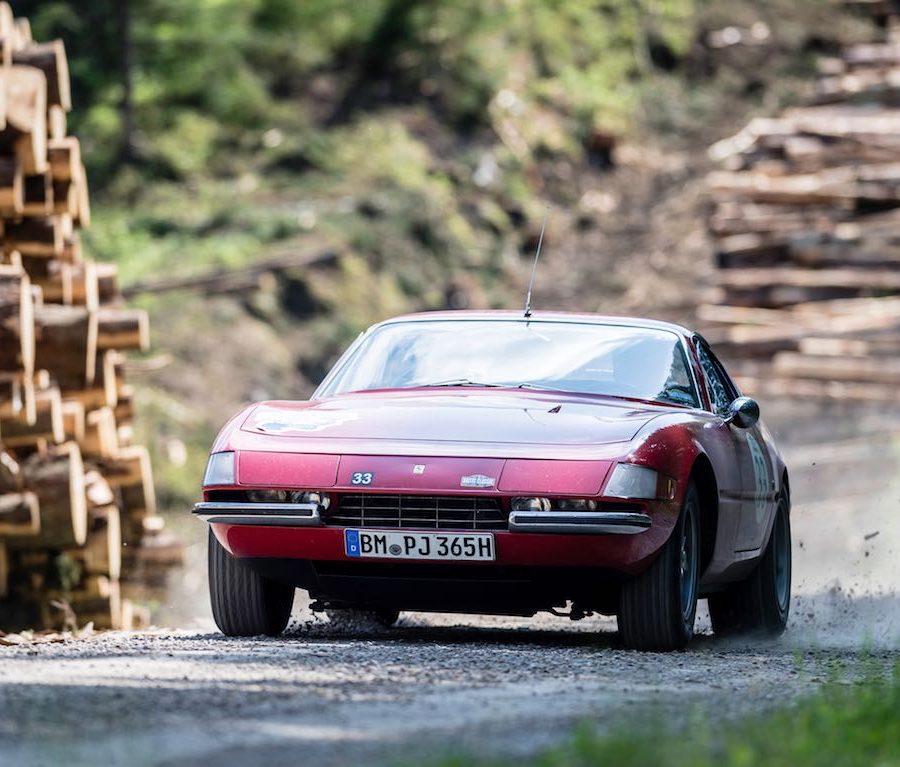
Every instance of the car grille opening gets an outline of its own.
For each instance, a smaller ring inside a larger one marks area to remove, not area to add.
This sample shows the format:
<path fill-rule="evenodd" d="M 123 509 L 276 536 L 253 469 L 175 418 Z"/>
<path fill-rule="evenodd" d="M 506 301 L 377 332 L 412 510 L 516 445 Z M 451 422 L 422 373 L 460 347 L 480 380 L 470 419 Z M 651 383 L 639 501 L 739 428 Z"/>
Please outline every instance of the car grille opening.
<path fill-rule="evenodd" d="M 477 530 L 482 531 L 508 529 L 508 515 L 503 510 L 499 498 L 464 496 L 430 496 L 363 494 L 347 494 L 340 497 L 337 507 L 323 517 L 326 524 L 347 527 L 363 527 L 421 529 Z"/>

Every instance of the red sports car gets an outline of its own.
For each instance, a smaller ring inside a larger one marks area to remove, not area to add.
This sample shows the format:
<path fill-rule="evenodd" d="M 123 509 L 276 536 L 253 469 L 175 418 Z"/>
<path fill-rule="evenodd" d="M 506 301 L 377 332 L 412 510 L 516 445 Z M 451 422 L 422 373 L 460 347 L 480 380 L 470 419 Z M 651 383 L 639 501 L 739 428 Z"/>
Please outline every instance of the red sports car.
<path fill-rule="evenodd" d="M 791 563 L 789 483 L 785 465 L 752 400 L 738 390 L 703 338 L 681 327 L 662 322 L 591 315 L 495 311 L 430 313 L 396 318 L 369 328 L 344 354 L 308 402 L 272 401 L 254 404 L 233 417 L 214 442 L 195 514 L 210 523 L 209 576 L 213 616 L 225 635 L 279 634 L 288 622 L 296 587 L 309 591 L 313 607 L 337 615 L 359 610 L 389 626 L 405 610 L 521 615 L 566 607 L 573 618 L 598 613 L 617 616 L 621 643 L 630 648 L 667 651 L 684 647 L 693 635 L 697 598 L 707 598 L 715 633 L 783 632 L 789 613 Z"/>

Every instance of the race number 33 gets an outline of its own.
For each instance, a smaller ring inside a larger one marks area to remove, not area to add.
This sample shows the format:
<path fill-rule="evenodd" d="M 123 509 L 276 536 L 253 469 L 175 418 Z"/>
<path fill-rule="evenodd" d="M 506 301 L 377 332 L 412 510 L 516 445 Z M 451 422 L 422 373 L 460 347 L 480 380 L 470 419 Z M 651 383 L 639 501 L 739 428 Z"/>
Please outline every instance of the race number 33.
<path fill-rule="evenodd" d="M 371 472 L 354 472 L 351 477 L 351 485 L 370 485 L 374 478 L 374 474 Z"/>

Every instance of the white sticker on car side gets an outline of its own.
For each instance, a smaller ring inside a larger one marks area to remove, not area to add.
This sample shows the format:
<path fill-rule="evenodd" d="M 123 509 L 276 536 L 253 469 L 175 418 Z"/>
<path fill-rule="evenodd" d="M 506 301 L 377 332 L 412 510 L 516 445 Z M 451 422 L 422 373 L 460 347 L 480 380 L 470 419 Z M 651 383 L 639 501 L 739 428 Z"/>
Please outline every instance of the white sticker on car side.
<path fill-rule="evenodd" d="M 747 433 L 747 440 L 751 455 L 755 480 L 755 509 L 757 522 L 761 522 L 765 514 L 769 489 L 769 469 L 765 455 L 758 441 L 752 434 Z"/>

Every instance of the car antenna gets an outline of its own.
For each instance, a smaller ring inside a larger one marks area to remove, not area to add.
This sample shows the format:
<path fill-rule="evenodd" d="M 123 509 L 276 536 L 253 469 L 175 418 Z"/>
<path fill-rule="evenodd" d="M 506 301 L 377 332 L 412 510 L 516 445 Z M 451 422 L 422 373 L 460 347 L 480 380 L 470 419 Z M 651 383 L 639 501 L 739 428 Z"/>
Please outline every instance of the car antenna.
<path fill-rule="evenodd" d="M 536 272 L 538 261 L 541 251 L 544 234 L 549 214 L 550 208 L 547 204 L 545 211 L 537 247 L 525 302 L 524 313 L 524 317 L 527 318 L 531 316 L 531 303 L 532 293 Z"/>

